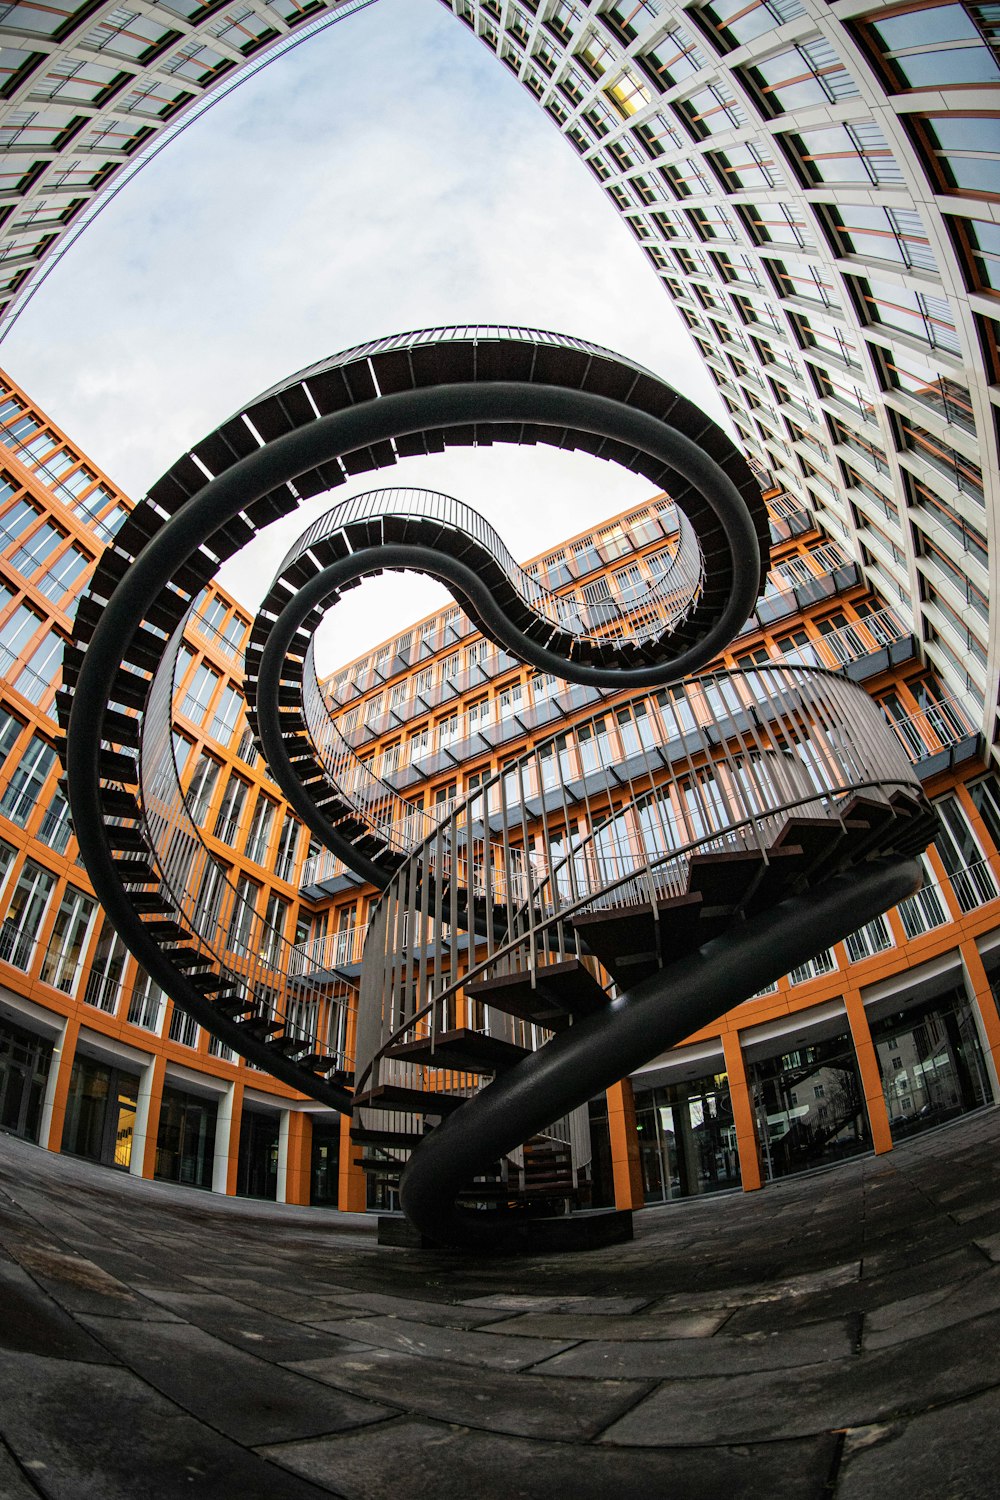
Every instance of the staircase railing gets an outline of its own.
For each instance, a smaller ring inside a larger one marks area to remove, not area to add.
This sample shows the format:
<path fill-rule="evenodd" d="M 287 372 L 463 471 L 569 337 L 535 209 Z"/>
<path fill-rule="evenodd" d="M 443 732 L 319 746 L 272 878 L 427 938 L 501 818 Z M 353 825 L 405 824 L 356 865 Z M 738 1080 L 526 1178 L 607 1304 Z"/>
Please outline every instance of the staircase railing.
<path fill-rule="evenodd" d="M 365 953 L 365 975 L 382 973 L 366 1003 L 381 989 L 381 1020 L 371 1057 L 359 1056 L 358 1092 L 376 1083 L 415 1081 L 414 1065 L 386 1057 L 387 1048 L 418 1035 L 434 1040 L 474 1007 L 463 992 L 471 982 L 522 970 L 536 978 L 539 964 L 581 957 L 608 986 L 572 925 L 573 918 L 602 907 L 647 904 L 653 911 L 686 891 L 693 857 L 708 853 L 756 851 L 764 872 L 773 840 L 790 817 L 840 819 L 839 807 L 864 791 L 883 797 L 893 789 L 919 793 L 919 780 L 894 735 L 864 690 L 833 672 L 802 666 L 763 666 L 746 672 L 703 676 L 677 688 L 631 699 L 624 731 L 607 710 L 575 728 L 574 744 L 565 733 L 551 737 L 475 790 L 416 849 L 385 890 Z M 546 1038 L 540 1029 L 487 1006 L 478 1020 L 485 1029 L 532 1051 Z M 476 1086 L 474 1078 L 456 1074 L 447 1084 L 462 1091 Z M 583 759 L 579 750 L 603 739 L 606 751 Z"/>
<path fill-rule="evenodd" d="M 259 896 L 259 886 L 241 890 L 207 843 L 181 786 L 173 751 L 172 718 L 176 666 L 190 611 L 174 634 L 153 679 L 145 713 L 140 759 L 141 800 L 146 829 L 164 893 L 169 895 L 178 924 L 195 939 L 193 950 L 222 973 L 235 997 L 244 999 L 251 1023 L 269 1027 L 305 1051 L 330 1059 L 328 1069 L 348 1073 L 353 1063 L 346 1050 L 348 1013 L 356 1006 L 356 987 L 344 976 L 335 973 L 304 986 L 309 961 L 302 948 L 291 943 L 252 904 Z M 304 1018 L 317 1017 L 311 1026 Z"/>

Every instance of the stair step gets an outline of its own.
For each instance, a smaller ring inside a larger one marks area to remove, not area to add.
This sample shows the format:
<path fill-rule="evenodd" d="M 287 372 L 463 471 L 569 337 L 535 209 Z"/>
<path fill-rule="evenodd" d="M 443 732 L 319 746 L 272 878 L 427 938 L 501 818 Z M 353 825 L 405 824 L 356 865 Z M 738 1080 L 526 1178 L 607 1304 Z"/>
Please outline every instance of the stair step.
<path fill-rule="evenodd" d="M 460 1107 L 467 1100 L 464 1096 L 444 1093 L 440 1091 L 427 1091 L 390 1084 L 377 1086 L 363 1094 L 355 1096 L 355 1105 L 375 1109 L 400 1110 L 411 1113 L 446 1115 Z"/>
<path fill-rule="evenodd" d="M 379 1176 L 388 1178 L 391 1184 L 397 1185 L 403 1168 L 406 1163 L 375 1157 L 362 1157 L 359 1164 L 364 1172 L 372 1176 Z"/>
<path fill-rule="evenodd" d="M 529 1055 L 529 1051 L 505 1040 L 468 1028 L 461 1028 L 439 1034 L 435 1039 L 429 1037 L 399 1044 L 389 1049 L 386 1055 L 436 1068 L 481 1074 L 494 1074 L 506 1071 Z"/>
<path fill-rule="evenodd" d="M 401 1149 L 411 1149 L 425 1139 L 424 1135 L 413 1132 L 394 1132 L 371 1127 L 352 1126 L 349 1139 L 356 1144 L 387 1147 Z"/>
<path fill-rule="evenodd" d="M 690 858 L 688 890 L 701 895 L 705 907 L 722 907 L 735 908 L 740 906 L 749 893 L 764 864 L 763 854 L 757 850 L 735 850 L 696 853 Z"/>
<path fill-rule="evenodd" d="M 476 981 L 466 987 L 466 994 L 517 1018 L 555 1030 L 563 1029 L 573 1016 L 581 1018 L 595 1013 L 607 1005 L 608 995 L 587 968 L 576 958 L 537 966 L 534 985 L 529 970 Z"/>
<path fill-rule="evenodd" d="M 651 903 L 616 907 L 579 914 L 569 923 L 624 989 L 660 968 L 660 954 L 668 953 L 672 956 L 679 950 L 682 938 L 693 934 L 697 929 L 703 898 L 699 892 L 691 892 L 659 902 L 655 915 Z"/>

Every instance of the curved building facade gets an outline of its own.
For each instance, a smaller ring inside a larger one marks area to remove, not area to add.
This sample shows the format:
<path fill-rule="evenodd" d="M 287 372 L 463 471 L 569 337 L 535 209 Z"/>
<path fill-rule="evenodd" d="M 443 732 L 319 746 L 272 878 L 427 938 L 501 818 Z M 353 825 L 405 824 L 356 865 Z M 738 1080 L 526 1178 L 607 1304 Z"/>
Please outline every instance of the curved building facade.
<path fill-rule="evenodd" d="M 993 776 L 998 644 L 990 610 L 999 473 L 996 426 L 1000 73 L 991 8 L 971 5 L 826 5 L 779 0 L 748 6 L 452 0 L 450 7 L 541 102 L 622 213 L 692 333 L 768 494 L 775 550 L 768 590 L 724 661 L 746 668 L 774 658 L 839 667 L 873 693 L 942 815 L 923 891 L 592 1104 L 590 1142 L 578 1152 L 578 1192 L 623 1206 L 762 1181 L 892 1143 L 996 1101 L 1000 1029 L 993 989 L 1000 958 L 1000 789 Z M 77 855 L 57 777 L 54 710 L 60 641 L 69 637 L 74 601 L 130 504 L 9 380 L 0 407 L 5 680 L 0 848 L 0 1124 L 44 1145 L 195 1185 L 355 1207 L 393 1202 L 392 1175 L 373 1169 L 367 1189 L 346 1125 L 209 1042 L 134 965 L 99 912 Z M 177 9 L 158 2 L 137 9 L 9 7 L 4 17 L 6 217 L 0 227 L 9 311 L 115 176 L 204 93 L 324 8 Z M 233 940 L 249 948 L 258 922 L 280 927 L 317 983 L 355 974 L 374 893 L 310 843 L 256 758 L 241 707 L 238 658 L 250 620 L 214 587 L 203 595 L 178 684 L 176 743 L 188 795 L 241 897 L 245 921 Z M 448 609 L 338 672 L 327 686 L 338 723 L 352 744 L 423 813 L 443 812 L 544 734 L 565 733 L 568 757 L 586 755 L 573 725 L 594 715 L 597 695 L 516 666 Z M 597 607 L 656 579 L 665 501 L 661 496 L 533 563 L 538 578 Z M 602 756 L 624 756 L 649 730 L 624 702 L 608 696 Z M 334 1053 L 351 1053 L 350 1025 L 326 1039 Z"/>

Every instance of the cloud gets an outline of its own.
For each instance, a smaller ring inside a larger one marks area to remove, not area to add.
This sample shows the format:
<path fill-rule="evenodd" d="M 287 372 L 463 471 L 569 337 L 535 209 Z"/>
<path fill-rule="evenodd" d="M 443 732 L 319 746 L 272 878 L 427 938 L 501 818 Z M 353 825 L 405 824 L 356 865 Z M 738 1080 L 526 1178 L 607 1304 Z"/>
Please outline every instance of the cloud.
<path fill-rule="evenodd" d="M 185 448 L 263 388 L 330 352 L 381 334 L 440 324 L 494 321 L 550 328 L 596 340 L 653 367 L 719 415 L 720 405 L 694 347 L 641 251 L 584 164 L 506 69 L 442 7 L 381 0 L 264 69 L 187 130 L 114 200 L 36 295 L 2 349 L 3 363 L 64 428 L 128 491 L 139 496 Z M 457 494 L 488 514 L 517 555 L 526 556 L 645 496 L 645 484 L 597 462 L 554 453 L 492 450 L 409 464 L 385 478 L 390 483 L 423 484 Z M 294 521 L 227 576 L 249 603 L 263 591 L 275 553 L 297 529 Z M 382 605 L 369 610 L 380 637 L 408 618 L 388 622 Z"/>

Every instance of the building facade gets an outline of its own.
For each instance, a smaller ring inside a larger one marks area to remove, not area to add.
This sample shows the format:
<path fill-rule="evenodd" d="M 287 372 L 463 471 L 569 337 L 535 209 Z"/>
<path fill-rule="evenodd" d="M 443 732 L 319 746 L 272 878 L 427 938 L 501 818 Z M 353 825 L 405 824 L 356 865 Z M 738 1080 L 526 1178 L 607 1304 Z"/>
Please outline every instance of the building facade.
<path fill-rule="evenodd" d="M 996 567 L 1000 101 L 995 19 L 990 6 L 805 0 L 678 6 L 662 0 L 445 0 L 543 106 L 617 206 L 689 328 L 769 495 L 775 556 L 768 592 L 725 660 L 743 666 L 774 658 L 840 666 L 872 691 L 942 812 L 942 833 L 927 857 L 925 891 L 678 1049 L 592 1108 L 594 1199 L 622 1204 L 762 1181 L 892 1142 L 996 1100 L 1000 797 L 992 772 L 1000 644 L 988 604 Z M 0 406 L 4 686 L 0 821 L 0 1125 L 49 1147 L 202 1187 L 361 1207 L 367 1193 L 345 1127 L 211 1042 L 139 971 L 95 906 L 59 788 L 53 712 L 60 648 L 93 564 L 130 504 L 9 379 Z M 357 7 L 180 7 L 159 0 L 130 9 L 9 6 L 3 16 L 4 304 L 11 312 L 108 184 L 207 93 L 301 26 Z M 301 946 L 303 974 L 356 974 L 372 891 L 314 849 L 257 759 L 240 703 L 238 657 L 250 620 L 223 590 L 204 595 L 179 678 L 176 749 L 189 797 L 241 897 L 244 947 L 260 921 Z M 353 747 L 424 812 L 445 809 L 541 736 L 559 732 L 580 756 L 573 724 L 594 714 L 597 695 L 519 668 L 447 610 L 337 672 L 327 686 L 338 723 Z M 662 567 L 661 498 L 535 562 L 539 580 L 610 608 Z M 602 754 L 623 753 L 649 729 L 610 695 Z"/>

